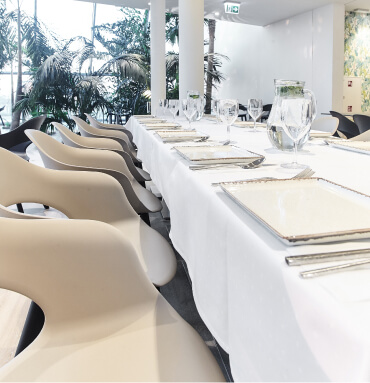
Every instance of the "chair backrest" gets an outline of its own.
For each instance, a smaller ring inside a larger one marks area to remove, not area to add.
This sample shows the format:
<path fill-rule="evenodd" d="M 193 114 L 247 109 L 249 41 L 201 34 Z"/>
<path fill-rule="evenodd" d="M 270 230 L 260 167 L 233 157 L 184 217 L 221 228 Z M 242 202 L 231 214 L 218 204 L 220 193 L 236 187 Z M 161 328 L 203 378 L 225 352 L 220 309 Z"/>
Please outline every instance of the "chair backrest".
<path fill-rule="evenodd" d="M 8 182 L 0 182 L 0 205 L 9 206 L 19 202 L 33 202 L 48 205 L 57 209 L 72 219 L 94 219 L 109 223 L 127 219 L 131 221 L 140 219 L 129 202 L 121 186 L 114 178 L 99 172 L 58 171 L 34 165 L 23 160 L 16 155 L 0 147 L 0 163 L 6 165 L 0 166 L 0 179 L 6 179 Z"/>
<path fill-rule="evenodd" d="M 115 178 L 121 185 L 127 196 L 130 203 L 138 214 L 160 211 L 162 208 L 160 201 L 148 190 L 140 185 L 133 176 L 128 167 L 124 159 L 119 154 L 109 150 L 89 149 L 85 149 L 70 147 L 61 143 L 44 133 L 39 131 L 27 130 L 26 133 L 38 149 L 45 167 L 57 170 L 67 170 L 103 172 Z"/>
<path fill-rule="evenodd" d="M 370 129 L 370 116 L 363 115 L 359 114 L 355 114 L 353 117 L 355 123 L 358 127 L 360 133 L 363 133 Z"/>
<path fill-rule="evenodd" d="M 109 367 L 111 358 L 116 357 L 122 347 L 130 347 L 130 342 L 108 342 L 113 335 L 124 334 L 144 316 L 155 312 L 158 293 L 146 277 L 131 245 L 116 229 L 104 223 L 93 221 L 63 220 L 16 220 L 0 218 L 0 229 L 3 237 L 0 246 L 0 286 L 27 296 L 41 307 L 46 317 L 45 325 L 37 339 L 9 364 L 0 369 L 1 380 L 33 381 L 40 380 L 55 381 L 62 375 L 64 380 L 76 381 L 80 379 L 86 381 L 99 380 L 104 381 L 125 380 L 125 370 L 128 366 L 118 366 L 123 362 L 115 363 L 114 372 Z M 99 357 L 99 363 L 95 363 L 95 357 Z M 111 355 L 102 355 L 102 351 Z M 22 232 L 22 240 L 18 239 Z"/>
<path fill-rule="evenodd" d="M 27 218 L 36 217 L 17 213 L 1 206 L 9 206 L 19 202 L 33 202 L 47 205 L 55 208 L 71 219 L 85 219 L 105 222 L 114 226 L 128 236 L 137 250 L 140 261 L 150 280 L 157 285 L 161 285 L 171 280 L 176 270 L 176 262 L 172 251 L 166 241 L 155 231 L 146 225 L 136 213 L 130 202 L 129 197 L 116 179 L 103 173 L 87 171 L 61 171 L 44 168 L 24 161 L 15 154 L 0 148 L 0 164 L 7 164 L 0 167 L 0 179 L 4 179 L 8 182 L 0 182 L 0 217 L 15 218 Z M 147 242 L 152 244 L 149 248 Z"/>
<path fill-rule="evenodd" d="M 317 118 L 312 122 L 311 129 L 314 130 L 331 133 L 333 135 L 336 131 L 338 127 L 339 123 L 339 119 L 335 117 L 329 116 L 325 116 L 323 117 Z"/>
<path fill-rule="evenodd" d="M 10 149 L 15 146 L 25 142 L 29 141 L 29 139 L 24 132 L 26 129 L 30 129 L 39 130 L 46 118 L 46 116 L 38 116 L 27 121 L 15 129 L 4 134 L 0 135 L 0 147 L 7 149 Z"/>
<path fill-rule="evenodd" d="M 86 132 L 94 136 L 99 136 L 117 138 L 127 143 L 128 145 L 129 141 L 129 140 L 126 134 L 122 132 L 116 130 L 108 129 L 103 130 L 95 127 L 82 120 L 81 118 L 74 116 L 72 116 L 72 118 L 76 123 L 80 131 L 81 135 L 86 135 L 85 131 Z"/>
<path fill-rule="evenodd" d="M 351 138 L 356 136 L 360 133 L 358 128 L 356 124 L 344 116 L 340 113 L 334 111 L 330 111 L 330 114 L 334 117 L 335 117 L 339 119 L 339 124 L 337 130 L 342 133 L 348 138 Z"/>
<path fill-rule="evenodd" d="M 125 133 L 128 137 L 132 144 L 133 140 L 133 136 L 131 132 L 129 130 L 125 129 L 123 125 L 114 124 L 110 124 L 102 123 L 93 118 L 92 116 L 86 113 L 85 114 L 89 121 L 92 126 L 96 128 L 105 129 L 113 129 L 121 131 Z"/>
<path fill-rule="evenodd" d="M 80 167 L 100 169 L 110 169 L 122 173 L 131 181 L 133 177 L 122 157 L 118 154 L 112 151 L 107 150 L 89 149 L 81 149 L 64 145 L 45 133 L 39 131 L 27 130 L 26 133 L 39 150 L 45 166 L 51 169 L 62 170 L 74 170 L 70 167 Z"/>
<path fill-rule="evenodd" d="M 69 129 L 63 125 L 57 122 L 53 122 L 54 127 L 58 130 L 61 136 L 64 143 L 69 146 L 79 148 L 99 149 L 112 150 L 122 151 L 122 146 L 116 141 L 112 139 L 100 137 L 93 138 L 91 137 L 85 137 L 74 133 Z"/>

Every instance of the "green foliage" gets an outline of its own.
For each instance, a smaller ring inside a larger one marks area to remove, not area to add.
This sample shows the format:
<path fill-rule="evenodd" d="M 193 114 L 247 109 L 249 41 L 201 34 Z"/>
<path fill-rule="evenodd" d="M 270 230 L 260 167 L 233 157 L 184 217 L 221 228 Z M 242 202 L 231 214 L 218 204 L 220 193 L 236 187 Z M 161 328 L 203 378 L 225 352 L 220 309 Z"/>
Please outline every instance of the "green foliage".
<path fill-rule="evenodd" d="M 5 0 L 0 0 L 0 71 L 13 59 L 16 54 L 17 49 L 16 38 L 16 31 L 13 24 L 14 18 L 14 14 L 6 12 L 6 5 Z"/>

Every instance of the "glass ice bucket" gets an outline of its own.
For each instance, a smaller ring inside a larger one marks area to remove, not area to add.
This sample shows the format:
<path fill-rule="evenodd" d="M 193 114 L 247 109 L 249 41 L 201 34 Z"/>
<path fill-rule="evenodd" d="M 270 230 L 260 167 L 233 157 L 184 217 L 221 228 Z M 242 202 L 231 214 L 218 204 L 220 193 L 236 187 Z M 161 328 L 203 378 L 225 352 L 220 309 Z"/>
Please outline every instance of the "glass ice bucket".
<path fill-rule="evenodd" d="M 288 98 L 304 98 L 306 93 L 312 98 L 313 112 L 313 120 L 316 115 L 316 101 L 312 92 L 304 88 L 305 82 L 301 81 L 287 80 L 275 80 L 275 96 L 269 117 L 267 123 L 267 131 L 269 139 L 273 146 L 280 150 L 289 151 L 293 150 L 294 146 L 293 140 L 285 133 L 282 124 L 280 114 L 281 116 L 280 109 L 282 100 Z M 297 144 L 298 151 L 306 143 L 309 137 L 309 130 L 308 133 L 299 140 Z"/>

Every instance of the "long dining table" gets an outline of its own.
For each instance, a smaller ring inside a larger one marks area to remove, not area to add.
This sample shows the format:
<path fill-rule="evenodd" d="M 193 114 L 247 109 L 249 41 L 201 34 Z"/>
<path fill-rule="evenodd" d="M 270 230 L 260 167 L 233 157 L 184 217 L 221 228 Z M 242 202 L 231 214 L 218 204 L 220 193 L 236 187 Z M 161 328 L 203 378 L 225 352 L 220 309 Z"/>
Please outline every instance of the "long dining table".
<path fill-rule="evenodd" d="M 193 124 L 193 128 L 210 136 L 207 142 L 188 142 L 164 143 L 154 130 L 148 130 L 136 117 L 131 117 L 126 126 L 133 134 L 140 158 L 169 207 L 171 219 L 170 237 L 175 248 L 186 261 L 192 281 L 193 295 L 200 315 L 218 342 L 229 354 L 232 373 L 236 381 L 370 381 L 370 268 L 365 266 L 305 280 L 300 276 L 300 272 L 338 263 L 287 266 L 285 256 L 370 248 L 370 239 L 352 240 L 289 246 L 226 194 L 223 190 L 211 183 L 271 177 L 286 179 L 293 177 L 299 170 L 283 169 L 280 164 L 292 161 L 292 153 L 280 151 L 273 147 L 267 136 L 266 128 L 259 127 L 256 132 L 247 127 L 231 127 L 231 137 L 236 146 L 266 156 L 266 161 L 257 169 L 244 169 L 237 167 L 207 169 L 195 171 L 189 168 L 190 163 L 175 150 L 173 146 L 194 146 L 217 145 L 226 138 L 226 126 L 205 118 Z M 299 153 L 299 162 L 306 164 L 315 171 L 314 177 L 322 178 L 370 196 L 370 155 L 330 147 L 320 138 L 308 141 Z M 294 217 L 298 225 L 303 218 L 298 208 Z M 176 121 L 186 127 L 186 121 L 178 117 Z M 323 209 L 322 220 L 330 221 Z M 268 203 L 261 194 L 260 203 Z M 354 215 L 342 219 L 357 220 Z"/>

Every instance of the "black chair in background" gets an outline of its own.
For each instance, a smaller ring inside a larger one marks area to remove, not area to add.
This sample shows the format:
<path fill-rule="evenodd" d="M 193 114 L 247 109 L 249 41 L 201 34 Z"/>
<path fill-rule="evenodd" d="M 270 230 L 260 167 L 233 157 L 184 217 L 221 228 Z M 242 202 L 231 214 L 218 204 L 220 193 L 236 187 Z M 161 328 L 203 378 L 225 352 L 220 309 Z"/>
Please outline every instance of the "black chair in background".
<path fill-rule="evenodd" d="M 31 143 L 31 142 L 24 132 L 27 129 L 32 129 L 39 130 L 46 118 L 46 116 L 39 116 L 29 120 L 22 124 L 17 128 L 13 130 L 6 133 L 0 135 L 0 147 L 7 149 L 28 161 L 29 159 L 26 153 L 26 149 Z"/>
<path fill-rule="evenodd" d="M 242 104 L 239 104 L 239 112 L 238 116 L 241 120 L 242 121 L 247 121 L 249 114 L 248 116 L 248 111 L 246 106 Z"/>
<path fill-rule="evenodd" d="M 356 136 L 360 134 L 360 132 L 358 126 L 353 122 L 344 116 L 340 113 L 334 111 L 330 111 L 330 113 L 333 117 L 337 117 L 339 119 L 339 123 L 337 131 L 341 132 L 345 135 L 347 139 L 349 139 Z"/>
<path fill-rule="evenodd" d="M 0 119 L 3 126 L 5 126 L 3 119 L 0 113 Z M 5 108 L 5 107 L 4 105 L 1 109 L 0 107 L 0 112 L 2 112 Z"/>
<path fill-rule="evenodd" d="M 8 150 L 16 154 L 27 161 L 29 161 L 26 151 L 27 147 L 31 144 L 31 142 L 24 132 L 27 129 L 31 129 L 40 130 L 41 126 L 45 120 L 47 116 L 39 116 L 29 120 L 22 124 L 17 128 L 13 130 L 6 133 L 0 135 L 0 147 Z M 23 213 L 24 211 L 21 203 L 17 203 L 17 208 L 20 213 Z M 48 207 L 44 205 L 47 210 Z"/>
<path fill-rule="evenodd" d="M 263 105 L 263 113 L 262 113 L 260 121 L 263 122 L 261 121 L 266 121 L 269 117 L 270 111 L 271 113 L 272 104 L 267 104 Z"/>
<path fill-rule="evenodd" d="M 365 132 L 370 129 L 370 117 L 365 115 L 355 114 L 353 117 L 354 121 L 357 126 L 359 130 L 360 134 Z"/>

